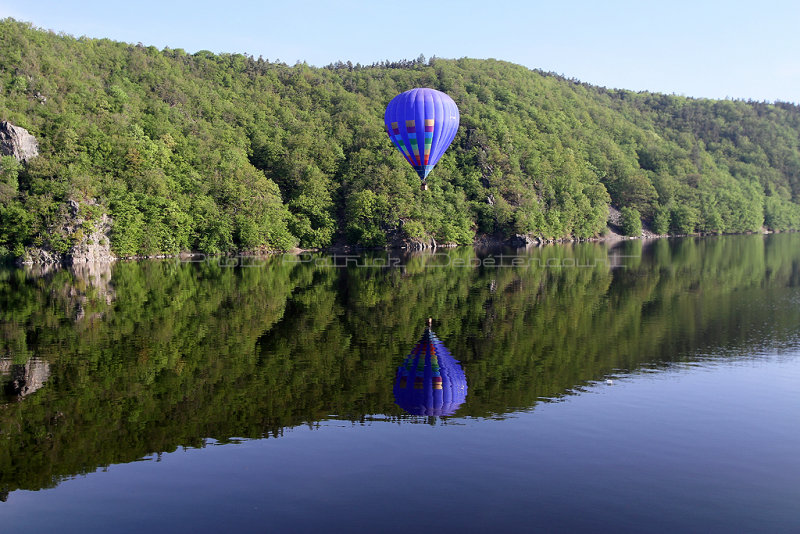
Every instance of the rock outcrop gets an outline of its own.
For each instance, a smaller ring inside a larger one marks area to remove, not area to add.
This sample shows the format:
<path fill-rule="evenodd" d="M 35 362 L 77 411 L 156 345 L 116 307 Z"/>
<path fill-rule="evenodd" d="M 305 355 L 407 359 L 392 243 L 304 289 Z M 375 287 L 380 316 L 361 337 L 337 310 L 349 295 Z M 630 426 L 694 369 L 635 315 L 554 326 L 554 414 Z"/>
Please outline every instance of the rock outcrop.
<path fill-rule="evenodd" d="M 515 234 L 506 241 L 506 244 L 512 247 L 517 248 L 525 248 L 540 244 L 540 240 L 535 237 L 531 236 L 527 234 Z"/>
<path fill-rule="evenodd" d="M 35 137 L 29 133 L 26 129 L 16 126 L 6 121 L 0 121 L 0 154 L 8 156 L 13 156 L 19 161 L 26 162 L 38 155 L 38 143 Z"/>
<path fill-rule="evenodd" d="M 66 262 L 73 265 L 97 262 L 106 263 L 113 261 L 116 259 L 110 248 L 111 218 L 105 213 L 94 223 L 94 231 L 86 234 L 68 251 L 67 255 Z"/>
<path fill-rule="evenodd" d="M 609 210 L 607 222 L 610 226 L 617 227 L 621 227 L 622 223 L 622 218 L 621 211 L 613 207 L 614 206 L 609 206 Z"/>
<path fill-rule="evenodd" d="M 64 262 L 64 258 L 62 254 L 51 250 L 35 247 L 29 247 L 25 249 L 24 255 L 16 260 L 19 265 L 56 265 Z"/>
<path fill-rule="evenodd" d="M 51 230 L 71 239 L 73 243 L 69 250 L 63 254 L 47 249 L 31 247 L 26 249 L 24 255 L 18 259 L 18 264 L 26 265 L 39 264 L 64 264 L 69 265 L 91 263 L 105 263 L 117 260 L 111 250 L 110 239 L 112 219 L 105 213 L 91 215 L 91 224 L 87 224 L 87 219 L 92 211 L 86 208 L 98 205 L 95 200 L 90 200 L 80 203 L 72 199 L 63 207 L 59 216 L 61 222 Z"/>
<path fill-rule="evenodd" d="M 410 251 L 435 250 L 438 246 L 433 237 L 420 239 L 402 238 L 394 241 L 390 244 L 394 248 L 398 248 Z"/>
<path fill-rule="evenodd" d="M 399 227 L 391 231 L 387 232 L 387 248 L 392 249 L 401 249 L 409 251 L 434 250 L 440 246 L 433 237 L 428 237 L 412 238 L 407 236 L 405 232 L 400 229 L 405 223 L 401 219 Z"/>

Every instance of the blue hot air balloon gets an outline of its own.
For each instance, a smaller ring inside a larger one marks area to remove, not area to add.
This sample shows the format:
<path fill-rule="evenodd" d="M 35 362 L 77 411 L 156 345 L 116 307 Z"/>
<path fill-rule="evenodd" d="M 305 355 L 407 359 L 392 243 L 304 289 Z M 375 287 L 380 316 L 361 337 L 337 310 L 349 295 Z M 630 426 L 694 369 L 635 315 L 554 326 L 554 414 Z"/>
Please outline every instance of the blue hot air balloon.
<path fill-rule="evenodd" d="M 395 403 L 408 413 L 412 415 L 437 416 L 448 416 L 454 414 L 465 401 L 467 393 L 467 384 L 465 374 L 457 362 L 429 326 L 420 340 L 405 359 L 404 363 L 398 368 L 394 386 Z"/>
<path fill-rule="evenodd" d="M 394 97 L 388 105 L 385 112 L 385 123 L 388 134 L 395 146 L 419 174 L 425 190 L 425 179 L 449 146 L 454 138 L 459 125 L 460 114 L 454 101 L 445 93 L 429 88 L 415 88 Z"/>

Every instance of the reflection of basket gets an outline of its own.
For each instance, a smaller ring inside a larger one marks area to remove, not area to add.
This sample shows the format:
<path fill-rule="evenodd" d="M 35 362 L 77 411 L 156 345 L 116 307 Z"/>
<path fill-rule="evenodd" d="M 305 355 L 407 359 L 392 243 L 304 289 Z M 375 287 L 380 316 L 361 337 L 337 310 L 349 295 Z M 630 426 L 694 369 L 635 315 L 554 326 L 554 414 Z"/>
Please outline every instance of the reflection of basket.
<path fill-rule="evenodd" d="M 395 403 L 411 415 L 445 416 L 454 414 L 465 400 L 467 392 L 466 377 L 458 362 L 430 329 L 426 328 L 425 333 L 398 369 L 394 387 Z"/>

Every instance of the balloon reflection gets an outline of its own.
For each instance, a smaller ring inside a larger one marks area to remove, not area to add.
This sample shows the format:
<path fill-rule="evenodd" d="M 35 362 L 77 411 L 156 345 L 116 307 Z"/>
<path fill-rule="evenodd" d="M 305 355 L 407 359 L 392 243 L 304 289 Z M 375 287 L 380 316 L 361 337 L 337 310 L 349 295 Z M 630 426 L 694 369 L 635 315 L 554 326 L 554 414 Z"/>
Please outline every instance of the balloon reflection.
<path fill-rule="evenodd" d="M 467 384 L 465 375 L 459 364 L 431 329 L 430 319 L 422 337 L 405 359 L 404 363 L 398 368 L 394 386 L 395 403 L 411 415 L 440 416 L 453 415 L 465 400 L 467 393 Z"/>

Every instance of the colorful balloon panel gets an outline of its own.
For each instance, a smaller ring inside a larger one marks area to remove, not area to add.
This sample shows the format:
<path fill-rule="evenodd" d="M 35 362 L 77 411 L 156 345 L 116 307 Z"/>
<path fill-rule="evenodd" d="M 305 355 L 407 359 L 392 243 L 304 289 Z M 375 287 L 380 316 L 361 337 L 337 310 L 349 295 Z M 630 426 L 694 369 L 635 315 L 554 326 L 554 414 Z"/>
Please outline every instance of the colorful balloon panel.
<path fill-rule="evenodd" d="M 423 181 L 440 159 L 455 137 L 459 125 L 460 115 L 455 102 L 445 93 L 429 88 L 417 88 L 405 92 L 393 98 L 386 108 L 385 121 L 388 135 L 397 149 L 414 168 Z"/>
<path fill-rule="evenodd" d="M 454 414 L 465 401 L 467 393 L 466 377 L 458 362 L 430 329 L 426 329 L 425 333 L 398 369 L 393 390 L 396 404 L 411 415 L 435 416 L 448 416 Z"/>

